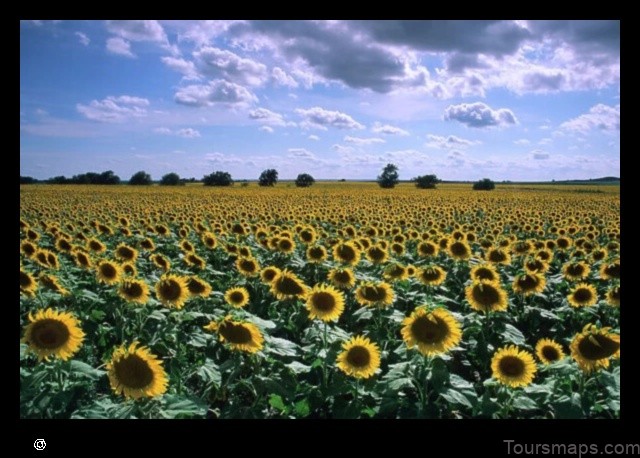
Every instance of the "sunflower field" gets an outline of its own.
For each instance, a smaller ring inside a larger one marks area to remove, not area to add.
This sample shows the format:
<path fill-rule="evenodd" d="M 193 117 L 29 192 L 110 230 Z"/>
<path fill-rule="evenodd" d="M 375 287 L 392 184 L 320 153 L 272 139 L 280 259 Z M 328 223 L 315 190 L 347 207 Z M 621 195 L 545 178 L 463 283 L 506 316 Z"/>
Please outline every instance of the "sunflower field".
<path fill-rule="evenodd" d="M 202 186 L 168 187 L 27 185 L 20 188 L 20 415 L 24 418 L 618 418 L 620 414 L 620 210 L 619 186 L 500 186 L 492 192 L 472 191 L 469 185 L 442 184 L 437 190 L 421 190 L 404 183 L 394 189 L 379 189 L 376 184 L 345 182 L 295 188 L 282 182 L 273 188 L 244 187 L 210 188 Z"/>

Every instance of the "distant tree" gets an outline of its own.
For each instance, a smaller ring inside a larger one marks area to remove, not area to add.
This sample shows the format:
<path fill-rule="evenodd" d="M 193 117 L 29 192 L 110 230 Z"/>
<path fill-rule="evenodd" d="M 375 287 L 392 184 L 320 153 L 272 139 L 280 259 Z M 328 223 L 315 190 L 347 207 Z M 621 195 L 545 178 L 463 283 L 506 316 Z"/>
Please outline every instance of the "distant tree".
<path fill-rule="evenodd" d="M 278 172 L 274 169 L 267 169 L 262 172 L 259 178 L 259 186 L 273 186 L 277 183 L 278 179 Z"/>
<path fill-rule="evenodd" d="M 381 175 L 377 177 L 377 181 L 380 187 L 385 188 L 393 188 L 399 182 L 398 175 L 398 167 L 394 164 L 388 163 L 383 169 Z"/>
<path fill-rule="evenodd" d="M 485 178 L 483 179 L 478 181 L 473 184 L 473 190 L 491 190 L 495 189 L 495 183 L 491 180 L 489 178 Z"/>
<path fill-rule="evenodd" d="M 32 177 L 28 176 L 20 176 L 20 184 L 33 184 L 38 182 L 38 180 Z"/>
<path fill-rule="evenodd" d="M 98 177 L 100 185 L 101 184 L 108 185 L 115 185 L 120 183 L 120 177 L 114 174 L 114 172 L 110 170 L 109 170 L 100 174 L 99 179 Z"/>
<path fill-rule="evenodd" d="M 202 181 L 205 186 L 229 186 L 233 185 L 233 180 L 231 176 L 228 172 L 217 171 L 205 176 L 204 176 Z"/>
<path fill-rule="evenodd" d="M 298 175 L 295 181 L 295 185 L 298 187 L 308 187 L 315 183 L 315 180 L 310 174 L 304 173 Z"/>
<path fill-rule="evenodd" d="M 147 173 L 143 171 L 138 171 L 140 172 L 137 172 L 130 178 L 128 183 L 131 185 L 150 185 L 152 182 L 151 176 Z"/>
<path fill-rule="evenodd" d="M 181 180 L 178 174 L 176 173 L 171 172 L 171 173 L 166 174 L 162 177 L 160 181 L 160 185 L 170 186 L 174 186 L 182 184 L 184 184 Z"/>
<path fill-rule="evenodd" d="M 425 175 L 416 177 L 411 180 L 415 183 L 416 187 L 423 189 L 435 189 L 437 185 L 440 181 L 435 174 Z"/>
<path fill-rule="evenodd" d="M 68 184 L 72 181 L 64 176 L 55 176 L 57 177 L 50 178 L 48 181 L 49 183 L 54 184 Z"/>

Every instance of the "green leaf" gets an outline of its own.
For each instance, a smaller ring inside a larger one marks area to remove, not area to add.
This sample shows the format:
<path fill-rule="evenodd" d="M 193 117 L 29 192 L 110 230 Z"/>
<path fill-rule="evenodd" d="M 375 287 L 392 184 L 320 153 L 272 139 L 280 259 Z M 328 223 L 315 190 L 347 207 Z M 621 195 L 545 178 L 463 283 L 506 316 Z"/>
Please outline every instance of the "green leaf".
<path fill-rule="evenodd" d="M 387 389 L 391 391 L 399 391 L 404 388 L 414 387 L 413 386 L 413 384 L 412 379 L 404 377 L 405 378 L 398 378 L 390 381 L 385 385 L 387 385 Z"/>
<path fill-rule="evenodd" d="M 569 396 L 561 396 L 556 402 L 552 403 L 555 413 L 555 418 L 562 419 L 571 419 L 584 418 L 584 413 L 581 406 L 581 398 L 579 394 L 573 393 L 570 398 Z"/>
<path fill-rule="evenodd" d="M 265 320 L 259 317 L 254 315 L 250 315 L 247 319 L 247 321 L 248 321 L 263 329 L 273 329 L 277 326 L 276 325 L 273 321 L 267 320 Z"/>
<path fill-rule="evenodd" d="M 455 374 L 450 374 L 450 383 L 452 387 L 458 389 L 458 390 L 467 389 L 473 389 L 473 384 L 469 382 L 461 377 Z"/>
<path fill-rule="evenodd" d="M 265 347 L 266 352 L 275 354 L 283 356 L 296 356 L 298 347 L 295 343 L 285 339 L 274 337 L 270 337 L 267 339 L 267 344 Z"/>
<path fill-rule="evenodd" d="M 312 366 L 308 366 L 301 363 L 297 361 L 294 361 L 290 363 L 285 365 L 285 366 L 291 370 L 296 374 L 306 373 L 310 371 Z"/>
<path fill-rule="evenodd" d="M 518 345 L 525 345 L 525 338 L 524 334 L 513 325 L 507 323 L 505 326 L 505 330 L 503 334 L 505 341 Z"/>
<path fill-rule="evenodd" d="M 207 407 L 206 403 L 200 399 L 183 397 L 178 395 L 164 395 L 164 407 L 160 412 L 163 417 L 168 418 L 183 418 L 204 417 L 206 413 Z"/>
<path fill-rule="evenodd" d="M 447 390 L 439 395 L 451 404 L 456 405 L 460 405 L 465 407 L 472 408 L 473 407 L 471 403 L 467 397 L 463 394 L 456 390 L 452 389 Z"/>
<path fill-rule="evenodd" d="M 193 347 L 198 348 L 206 347 L 208 343 L 208 341 L 210 337 L 202 332 L 198 332 L 194 334 L 193 334 L 187 343 Z"/>
<path fill-rule="evenodd" d="M 105 375 L 106 371 L 96 369 L 88 364 L 81 361 L 75 360 L 71 360 L 70 367 L 71 365 L 71 372 L 93 379 L 97 379 Z"/>
<path fill-rule="evenodd" d="M 308 402 L 305 398 L 303 400 L 296 402 L 294 406 L 294 410 L 297 415 L 301 417 L 305 417 L 309 415 L 310 413 L 310 407 Z"/>
<path fill-rule="evenodd" d="M 537 410 L 540 406 L 535 401 L 523 395 L 520 395 L 514 400 L 513 405 L 516 409 L 525 410 Z"/>
<path fill-rule="evenodd" d="M 205 364 L 201 367 L 200 367 L 196 373 L 204 382 L 208 384 L 212 384 L 216 386 L 216 388 L 220 386 L 221 382 L 221 374 L 216 364 L 210 359 L 206 359 Z"/>
<path fill-rule="evenodd" d="M 93 320 L 98 321 L 102 321 L 106 315 L 106 312 L 99 310 L 96 309 L 91 312 L 90 316 Z"/>
<path fill-rule="evenodd" d="M 280 412 L 284 413 L 288 410 L 287 409 L 281 396 L 276 394 L 271 394 L 269 398 L 269 405 L 275 409 L 280 411 Z"/>

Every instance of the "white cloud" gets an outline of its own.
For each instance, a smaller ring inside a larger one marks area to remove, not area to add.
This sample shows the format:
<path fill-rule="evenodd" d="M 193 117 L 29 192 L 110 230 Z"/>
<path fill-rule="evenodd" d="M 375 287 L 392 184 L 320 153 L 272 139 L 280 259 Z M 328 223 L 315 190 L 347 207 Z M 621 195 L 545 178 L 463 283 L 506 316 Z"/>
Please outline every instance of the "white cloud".
<path fill-rule="evenodd" d="M 164 127 L 158 127 L 160 128 L 155 128 L 152 130 L 156 133 L 166 135 L 170 135 L 172 134 L 172 130 L 168 128 Z"/>
<path fill-rule="evenodd" d="M 598 104 L 589 109 L 588 113 L 579 116 L 563 123 L 559 128 L 580 133 L 587 133 L 596 130 L 607 131 L 611 132 L 620 130 L 620 105 L 612 106 L 602 104 Z"/>
<path fill-rule="evenodd" d="M 106 44 L 106 48 L 109 52 L 113 54 L 120 55 L 131 58 L 135 58 L 137 56 L 131 51 L 130 44 L 127 40 L 119 37 L 112 37 L 107 40 Z"/>
<path fill-rule="evenodd" d="M 249 105 L 258 101 L 257 97 L 250 91 L 246 88 L 237 84 L 222 80 L 215 80 L 203 85 L 190 85 L 179 89 L 174 96 L 175 102 L 185 105 L 198 107 L 219 105 L 238 106 Z"/>
<path fill-rule="evenodd" d="M 261 123 L 273 126 L 284 126 L 288 124 L 284 119 L 284 117 L 280 114 L 264 108 L 258 108 L 249 112 L 249 118 L 257 121 Z"/>
<path fill-rule="evenodd" d="M 115 35 L 131 41 L 148 41 L 162 43 L 168 43 L 166 34 L 162 26 L 155 20 L 110 20 L 106 22 L 107 30 Z"/>
<path fill-rule="evenodd" d="M 469 104 L 465 103 L 457 105 L 450 105 L 446 108 L 444 120 L 455 120 L 464 124 L 470 127 L 478 128 L 509 125 L 516 124 L 517 120 L 514 114 L 511 110 L 504 108 L 494 110 L 486 104 L 479 102 Z"/>
<path fill-rule="evenodd" d="M 76 31 L 75 34 L 78 38 L 80 43 L 85 46 L 87 46 L 90 44 L 90 40 L 88 36 L 82 32 Z"/>
<path fill-rule="evenodd" d="M 481 142 L 464 139 L 453 135 L 446 136 L 448 137 L 429 134 L 427 137 L 430 141 L 424 145 L 428 147 L 439 148 L 447 148 L 445 149 L 454 148 L 467 147 Z"/>
<path fill-rule="evenodd" d="M 300 159 L 315 159 L 316 157 L 314 154 L 306 149 L 302 148 L 289 148 L 288 151 L 288 156 Z"/>
<path fill-rule="evenodd" d="M 262 63 L 246 58 L 241 57 L 230 51 L 212 47 L 204 47 L 193 53 L 196 68 L 203 74 L 209 77 L 216 78 L 222 78 L 242 85 L 259 86 L 263 84 L 268 78 L 267 67 Z"/>
<path fill-rule="evenodd" d="M 306 128 L 312 127 L 327 130 L 327 126 L 328 126 L 340 129 L 364 129 L 365 126 L 356 121 L 350 116 L 342 112 L 326 110 L 318 106 L 307 109 L 297 109 L 294 111 L 304 119 L 302 126 Z"/>
<path fill-rule="evenodd" d="M 191 128 L 184 128 L 176 130 L 175 131 L 165 127 L 160 127 L 152 130 L 156 133 L 164 135 L 173 135 L 185 138 L 197 138 L 202 136 L 199 131 L 195 129 Z"/>
<path fill-rule="evenodd" d="M 381 138 L 374 138 L 376 137 L 369 138 L 355 137 L 349 136 L 345 136 L 344 141 L 348 143 L 352 143 L 358 145 L 369 145 L 377 143 L 385 143 L 385 140 Z"/>
<path fill-rule="evenodd" d="M 355 148 L 348 146 L 341 145 L 337 144 L 332 145 L 332 150 L 336 151 L 337 153 L 342 154 L 350 153 L 355 151 Z"/>
<path fill-rule="evenodd" d="M 514 144 L 521 146 L 525 146 L 530 144 L 530 141 L 527 139 L 519 139 L 514 141 Z"/>
<path fill-rule="evenodd" d="M 375 122 L 371 130 L 375 133 L 379 133 L 389 135 L 394 135 L 405 136 L 409 135 L 409 132 L 401 128 L 386 124 L 384 125 L 378 122 Z"/>
<path fill-rule="evenodd" d="M 272 71 L 271 75 L 273 79 L 278 85 L 296 88 L 298 87 L 298 84 L 293 77 L 292 77 L 279 67 L 274 67 Z"/>
<path fill-rule="evenodd" d="M 77 104 L 76 109 L 87 118 L 91 120 L 102 122 L 123 122 L 129 120 L 146 116 L 149 103 L 148 99 L 125 95 L 117 97 L 111 95 L 101 101 L 95 100 L 91 101 L 89 105 Z"/>
<path fill-rule="evenodd" d="M 165 65 L 173 70 L 183 74 L 186 80 L 192 80 L 199 79 L 194 63 L 190 61 L 185 60 L 181 58 L 177 58 L 169 56 L 161 57 L 161 60 Z"/>
<path fill-rule="evenodd" d="M 317 136 L 312 134 L 307 137 L 309 140 L 318 141 L 320 140 L 320 137 Z"/>
<path fill-rule="evenodd" d="M 267 125 L 264 125 L 260 127 L 259 130 L 264 132 L 273 133 L 274 131 L 275 130 L 271 127 Z"/>
<path fill-rule="evenodd" d="M 547 152 L 540 150 L 533 150 L 532 152 L 531 150 L 531 155 L 534 160 L 546 160 L 550 158 L 550 154 Z"/>

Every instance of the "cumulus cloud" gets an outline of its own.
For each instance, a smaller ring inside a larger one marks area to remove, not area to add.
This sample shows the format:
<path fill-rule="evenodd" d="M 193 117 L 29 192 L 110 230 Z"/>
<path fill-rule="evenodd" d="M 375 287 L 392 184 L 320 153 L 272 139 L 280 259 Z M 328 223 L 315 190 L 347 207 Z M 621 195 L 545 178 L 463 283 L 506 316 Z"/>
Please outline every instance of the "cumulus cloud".
<path fill-rule="evenodd" d="M 302 126 L 307 128 L 311 127 L 326 130 L 328 126 L 340 129 L 348 129 L 352 130 L 357 129 L 364 129 L 365 127 L 350 116 L 342 112 L 327 110 L 317 106 L 307 109 L 296 109 L 295 112 L 304 119 Z"/>
<path fill-rule="evenodd" d="M 549 159 L 550 155 L 550 154 L 544 151 L 540 150 L 533 150 L 532 152 L 531 150 L 531 155 L 534 160 L 545 160 Z"/>
<path fill-rule="evenodd" d="M 266 125 L 264 125 L 259 128 L 260 132 L 261 131 L 269 133 L 273 133 L 274 131 L 275 130 L 271 127 Z"/>
<path fill-rule="evenodd" d="M 215 80 L 203 85 L 191 85 L 180 88 L 175 94 L 174 99 L 177 103 L 185 105 L 198 107 L 219 105 L 234 106 L 241 106 L 255 103 L 259 100 L 253 93 L 243 86 L 230 82 L 222 80 Z"/>
<path fill-rule="evenodd" d="M 369 145 L 379 143 L 385 143 L 385 140 L 381 138 L 374 137 L 366 138 L 359 137 L 345 136 L 344 139 L 345 142 L 354 144 L 359 145 Z"/>
<path fill-rule="evenodd" d="M 75 34 L 78 38 L 80 43 L 85 46 L 87 46 L 90 44 L 90 40 L 88 36 L 82 32 L 76 31 Z"/>
<path fill-rule="evenodd" d="M 309 140 L 318 141 L 320 140 L 320 137 L 317 136 L 312 134 L 307 137 Z"/>
<path fill-rule="evenodd" d="M 342 154 L 350 153 L 356 150 L 355 149 L 355 148 L 338 144 L 334 144 L 331 149 L 337 152 L 337 153 Z"/>
<path fill-rule="evenodd" d="M 620 130 L 620 105 L 612 106 L 602 104 L 598 104 L 590 108 L 589 112 L 561 124 L 560 129 L 582 133 L 587 133 L 596 130 L 607 131 L 612 132 Z"/>
<path fill-rule="evenodd" d="M 184 128 L 177 131 L 176 130 L 176 135 L 185 138 L 197 138 L 201 136 L 200 132 L 198 130 L 191 128 Z"/>
<path fill-rule="evenodd" d="M 154 20 L 108 20 L 106 23 L 107 30 L 115 35 L 119 36 L 130 41 L 147 41 L 165 43 L 168 41 L 165 31 L 158 21 Z"/>
<path fill-rule="evenodd" d="M 516 124 L 517 120 L 513 112 L 505 108 L 494 110 L 486 104 L 479 102 L 469 104 L 465 103 L 457 105 L 450 105 L 446 108 L 444 120 L 454 120 L 462 123 L 469 127 L 482 128 L 486 127 L 501 126 Z"/>
<path fill-rule="evenodd" d="M 409 135 L 409 132 L 403 129 L 387 124 L 382 124 L 378 122 L 375 122 L 371 130 L 375 133 L 379 133 L 387 135 L 394 135 L 405 136 Z"/>
<path fill-rule="evenodd" d="M 198 73 L 193 62 L 185 60 L 181 58 L 177 58 L 169 56 L 161 57 L 161 60 L 167 67 L 184 75 L 184 78 L 188 80 L 198 79 Z"/>
<path fill-rule="evenodd" d="M 259 86 L 263 84 L 268 78 L 267 67 L 263 64 L 248 58 L 241 57 L 230 51 L 212 47 L 204 47 L 193 53 L 196 68 L 204 75 L 214 78 L 221 78 L 244 85 Z"/>
<path fill-rule="evenodd" d="M 288 155 L 295 158 L 302 159 L 315 159 L 316 157 L 313 153 L 306 149 L 302 148 L 289 148 L 288 151 Z"/>
<path fill-rule="evenodd" d="M 527 139 L 519 139 L 514 141 L 514 144 L 521 146 L 525 146 L 530 144 L 530 141 Z"/>
<path fill-rule="evenodd" d="M 283 116 L 280 114 L 264 108 L 258 108 L 249 112 L 249 118 L 268 125 L 275 126 L 283 126 L 287 125 L 286 121 L 285 121 Z"/>
<path fill-rule="evenodd" d="M 110 96 L 102 100 L 92 100 L 89 105 L 77 104 L 76 109 L 88 119 L 100 122 L 123 122 L 135 118 L 143 117 L 147 115 L 147 108 L 150 104 L 147 99 L 133 96 L 123 95 L 118 97 Z"/>
<path fill-rule="evenodd" d="M 477 141 L 469 140 L 452 135 L 447 136 L 447 137 L 429 134 L 427 137 L 430 141 L 425 144 L 425 146 L 442 149 L 443 148 L 447 149 L 452 148 L 462 148 L 477 144 L 481 142 Z"/>
<path fill-rule="evenodd" d="M 276 84 L 293 88 L 297 88 L 298 84 L 293 77 L 288 74 L 282 69 L 278 67 L 274 67 L 272 71 L 271 75 Z"/>
<path fill-rule="evenodd" d="M 120 37 L 113 37 L 108 39 L 107 38 L 106 47 L 107 51 L 113 54 L 120 55 L 131 58 L 135 58 L 137 56 L 131 51 L 130 44 L 127 40 Z"/>

